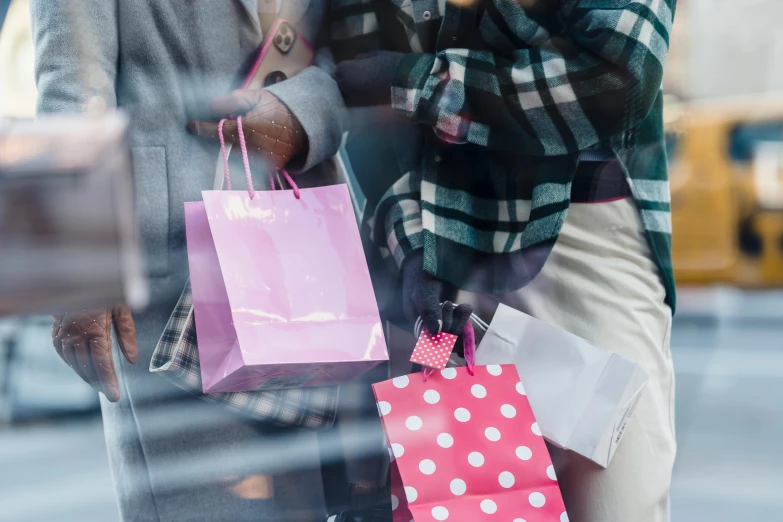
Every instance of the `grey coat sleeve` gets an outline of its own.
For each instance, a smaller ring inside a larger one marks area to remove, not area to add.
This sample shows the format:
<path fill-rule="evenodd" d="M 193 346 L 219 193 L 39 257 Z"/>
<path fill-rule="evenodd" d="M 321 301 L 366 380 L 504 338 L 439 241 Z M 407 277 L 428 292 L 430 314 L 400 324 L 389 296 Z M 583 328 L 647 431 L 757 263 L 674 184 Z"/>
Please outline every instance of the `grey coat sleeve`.
<path fill-rule="evenodd" d="M 293 77 L 280 83 L 266 88 L 286 105 L 301 123 L 307 135 L 309 143 L 308 155 L 303 164 L 290 169 L 294 172 L 305 171 L 334 155 L 341 144 L 345 114 L 345 106 L 337 84 L 333 77 L 334 63 L 331 53 L 327 48 L 321 48 L 317 52 L 314 64 Z M 328 11 L 329 2 L 325 0 L 310 0 L 309 5 L 298 13 L 286 12 L 286 6 L 293 8 L 300 2 L 285 2 L 281 16 L 289 20 L 309 42 L 318 42 L 322 31 L 326 30 L 326 15 Z"/>
<path fill-rule="evenodd" d="M 62 112 L 74 113 L 83 111 L 87 102 L 96 95 L 103 100 L 108 108 L 116 106 L 115 88 L 118 56 L 117 7 L 116 0 L 83 0 L 76 2 L 65 0 L 30 0 L 33 34 L 35 49 L 35 75 L 38 92 L 37 108 L 39 113 Z"/>

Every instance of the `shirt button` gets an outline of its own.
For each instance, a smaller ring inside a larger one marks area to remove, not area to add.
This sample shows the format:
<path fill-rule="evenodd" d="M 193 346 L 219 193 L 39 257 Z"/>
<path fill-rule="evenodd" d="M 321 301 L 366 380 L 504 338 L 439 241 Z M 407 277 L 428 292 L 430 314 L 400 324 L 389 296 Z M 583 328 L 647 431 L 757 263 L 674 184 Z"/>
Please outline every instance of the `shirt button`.
<path fill-rule="evenodd" d="M 458 37 L 457 39 L 457 36 L 453 36 L 452 39 L 452 41 L 457 41 Z"/>
<path fill-rule="evenodd" d="M 430 20 L 432 16 L 430 11 L 424 11 L 423 16 L 424 20 Z"/>
<path fill-rule="evenodd" d="M 434 157 L 434 161 L 438 163 L 442 161 L 442 159 L 441 155 L 437 154 Z"/>

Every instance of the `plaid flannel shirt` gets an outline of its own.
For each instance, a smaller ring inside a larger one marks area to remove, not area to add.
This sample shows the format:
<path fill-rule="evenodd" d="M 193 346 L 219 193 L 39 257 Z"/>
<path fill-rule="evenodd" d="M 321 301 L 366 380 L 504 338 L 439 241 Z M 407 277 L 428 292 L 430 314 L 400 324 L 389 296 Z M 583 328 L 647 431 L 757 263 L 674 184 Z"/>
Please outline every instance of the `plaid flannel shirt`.
<path fill-rule="evenodd" d="M 412 250 L 422 248 L 427 272 L 466 290 L 497 293 L 516 290 L 536 276 L 557 238 L 569 207 L 571 184 L 582 152 L 594 149 L 610 150 L 625 170 L 667 292 L 669 304 L 674 307 L 669 190 L 663 134 L 661 84 L 676 0 L 476 0 L 472 2 L 441 0 L 332 0 L 331 47 L 338 60 L 379 49 L 406 52 L 392 84 L 392 106 L 435 133 L 427 133 L 422 154 L 376 206 L 373 239 L 400 264 Z"/>

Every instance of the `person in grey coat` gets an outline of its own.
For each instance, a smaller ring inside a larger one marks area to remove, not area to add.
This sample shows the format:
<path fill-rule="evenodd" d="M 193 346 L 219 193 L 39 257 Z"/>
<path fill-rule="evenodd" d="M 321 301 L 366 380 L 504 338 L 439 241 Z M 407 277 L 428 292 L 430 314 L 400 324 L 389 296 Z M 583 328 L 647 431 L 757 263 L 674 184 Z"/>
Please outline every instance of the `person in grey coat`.
<path fill-rule="evenodd" d="M 201 191 L 211 187 L 219 151 L 218 143 L 188 134 L 186 127 L 190 121 L 216 121 L 209 102 L 237 88 L 263 38 L 259 15 L 278 12 L 312 43 L 317 40 L 329 2 L 316 0 L 150 0 L 31 0 L 40 113 L 53 113 L 117 107 L 128 112 L 137 204 L 151 292 L 151 306 L 133 316 L 122 306 L 61 316 L 55 319 L 53 339 L 59 354 L 90 384 L 105 395 L 101 399 L 107 448 L 122 521 L 252 520 L 319 520 L 324 510 L 316 437 L 312 432 L 288 431 L 278 432 L 242 419 L 176 390 L 169 382 L 148 372 L 151 355 L 188 277 L 183 203 L 201 199 Z M 240 107 L 249 115 L 261 105 L 272 103 L 284 108 L 305 136 L 286 165 L 292 174 L 309 172 L 337 152 L 341 138 L 344 104 L 332 74 L 333 64 L 327 51 L 319 51 L 314 65 L 294 77 L 243 100 L 222 97 L 222 106 Z M 79 321 L 97 325 L 81 332 L 68 330 Z M 244 188 L 239 175 L 234 188 Z"/>

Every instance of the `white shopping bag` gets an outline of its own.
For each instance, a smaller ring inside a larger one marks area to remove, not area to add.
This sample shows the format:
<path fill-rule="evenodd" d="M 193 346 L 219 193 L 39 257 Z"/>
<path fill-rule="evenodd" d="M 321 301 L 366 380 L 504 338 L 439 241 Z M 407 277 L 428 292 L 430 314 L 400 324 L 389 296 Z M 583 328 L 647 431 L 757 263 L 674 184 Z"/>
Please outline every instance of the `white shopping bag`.
<path fill-rule="evenodd" d="M 552 444 L 575 452 L 595 462 L 603 467 L 607 467 L 620 441 L 648 378 L 639 364 L 558 328 L 504 305 L 500 304 L 477 350 L 477 365 L 515 363 L 543 435 Z"/>

